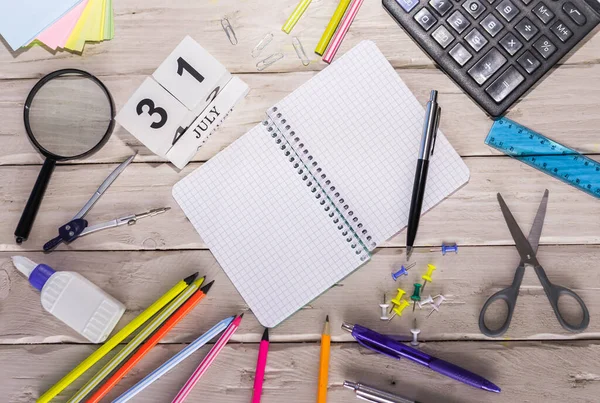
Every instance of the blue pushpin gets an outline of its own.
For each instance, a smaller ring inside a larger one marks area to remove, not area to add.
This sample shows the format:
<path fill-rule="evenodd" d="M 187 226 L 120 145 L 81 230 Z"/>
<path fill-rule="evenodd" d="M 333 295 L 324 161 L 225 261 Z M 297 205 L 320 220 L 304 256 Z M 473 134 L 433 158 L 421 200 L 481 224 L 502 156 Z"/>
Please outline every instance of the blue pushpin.
<path fill-rule="evenodd" d="M 398 271 L 391 274 L 394 281 L 398 281 L 396 280 L 401 276 L 406 275 L 407 277 L 408 273 L 408 270 L 413 267 L 416 263 L 417 262 L 414 262 L 407 267 L 409 268 L 406 268 L 403 264 L 401 267 Z"/>
<path fill-rule="evenodd" d="M 449 245 L 442 244 L 441 251 L 442 251 L 442 255 L 444 255 L 448 252 L 455 252 L 456 255 L 458 252 L 458 246 L 457 244 Z"/>

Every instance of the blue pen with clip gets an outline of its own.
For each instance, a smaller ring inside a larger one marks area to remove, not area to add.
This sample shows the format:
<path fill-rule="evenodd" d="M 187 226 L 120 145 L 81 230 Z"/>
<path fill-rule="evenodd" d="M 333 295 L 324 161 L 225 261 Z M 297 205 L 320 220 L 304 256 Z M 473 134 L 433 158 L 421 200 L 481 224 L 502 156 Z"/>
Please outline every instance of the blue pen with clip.
<path fill-rule="evenodd" d="M 362 326 L 343 323 L 342 329 L 350 332 L 359 344 L 366 348 L 395 359 L 405 358 L 429 368 L 434 371 L 479 389 L 497 393 L 500 393 L 501 389 L 494 384 L 480 376 L 460 367 L 443 360 L 434 357 L 394 340 L 389 337 Z"/>

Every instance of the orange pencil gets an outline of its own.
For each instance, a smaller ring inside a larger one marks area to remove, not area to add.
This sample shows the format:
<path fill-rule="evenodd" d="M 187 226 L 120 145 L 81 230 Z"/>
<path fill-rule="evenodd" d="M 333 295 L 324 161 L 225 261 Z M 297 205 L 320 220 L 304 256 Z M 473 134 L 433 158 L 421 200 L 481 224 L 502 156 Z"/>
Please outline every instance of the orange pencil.
<path fill-rule="evenodd" d="M 329 318 L 327 315 L 321 340 L 320 364 L 319 381 L 318 390 L 317 403 L 326 403 L 327 396 L 328 382 L 328 374 L 330 354 L 330 343 L 331 339 L 330 334 L 330 329 Z"/>
<path fill-rule="evenodd" d="M 87 403 L 96 403 L 100 401 L 150 350 L 180 321 L 204 298 L 214 282 L 212 281 L 193 294 L 158 330 L 151 338 L 146 341 L 130 359 L 126 362 L 85 402 Z"/>

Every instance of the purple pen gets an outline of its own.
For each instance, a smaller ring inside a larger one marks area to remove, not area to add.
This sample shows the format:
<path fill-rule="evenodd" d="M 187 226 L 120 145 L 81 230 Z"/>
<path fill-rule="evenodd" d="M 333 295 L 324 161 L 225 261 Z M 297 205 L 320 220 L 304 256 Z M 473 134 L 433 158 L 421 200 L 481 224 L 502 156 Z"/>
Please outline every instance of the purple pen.
<path fill-rule="evenodd" d="M 342 329 L 350 332 L 359 344 L 368 349 L 395 359 L 405 358 L 429 368 L 441 374 L 479 389 L 497 393 L 500 393 L 501 389 L 497 386 L 484 378 L 458 366 L 434 357 L 394 340 L 389 337 L 362 326 L 343 323 Z"/>

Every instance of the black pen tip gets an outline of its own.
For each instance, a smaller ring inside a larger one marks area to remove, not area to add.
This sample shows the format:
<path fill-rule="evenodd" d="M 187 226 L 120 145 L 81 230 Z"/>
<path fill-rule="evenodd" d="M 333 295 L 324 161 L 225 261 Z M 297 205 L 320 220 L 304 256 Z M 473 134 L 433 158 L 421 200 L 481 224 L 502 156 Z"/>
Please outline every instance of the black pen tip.
<path fill-rule="evenodd" d="M 329 317 L 327 314 L 326 318 L 326 322 L 329 322 Z"/>
<path fill-rule="evenodd" d="M 195 281 L 199 274 L 198 272 L 195 273 L 185 278 L 184 279 L 183 281 L 188 285 L 189 285 Z"/>
<path fill-rule="evenodd" d="M 269 337 L 268 328 L 265 328 L 261 341 L 269 341 Z"/>
<path fill-rule="evenodd" d="M 203 293 L 207 294 L 210 289 L 212 286 L 214 282 L 214 280 L 204 286 L 200 289 Z"/>

